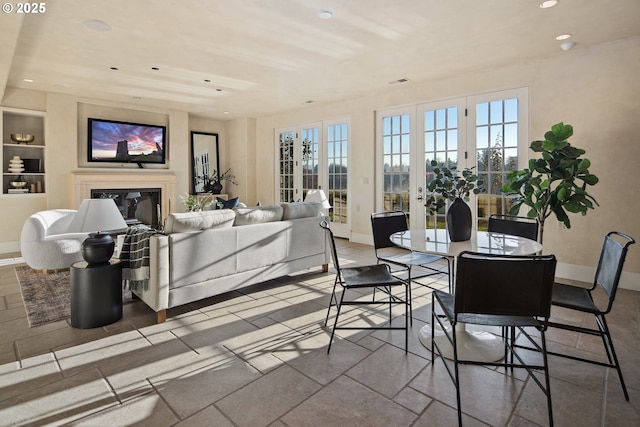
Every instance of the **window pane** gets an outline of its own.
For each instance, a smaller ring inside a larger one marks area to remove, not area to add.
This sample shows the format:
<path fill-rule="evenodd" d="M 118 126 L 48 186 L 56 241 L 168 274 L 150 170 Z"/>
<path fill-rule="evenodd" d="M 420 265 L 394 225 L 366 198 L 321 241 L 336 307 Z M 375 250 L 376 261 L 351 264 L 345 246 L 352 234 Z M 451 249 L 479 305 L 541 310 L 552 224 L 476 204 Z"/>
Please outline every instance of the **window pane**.
<path fill-rule="evenodd" d="M 505 122 L 518 122 L 518 102 L 517 98 L 513 99 L 509 99 L 505 100 Z"/>
<path fill-rule="evenodd" d="M 488 103 L 481 103 L 476 105 L 476 124 L 477 126 L 486 125 L 488 124 Z"/>

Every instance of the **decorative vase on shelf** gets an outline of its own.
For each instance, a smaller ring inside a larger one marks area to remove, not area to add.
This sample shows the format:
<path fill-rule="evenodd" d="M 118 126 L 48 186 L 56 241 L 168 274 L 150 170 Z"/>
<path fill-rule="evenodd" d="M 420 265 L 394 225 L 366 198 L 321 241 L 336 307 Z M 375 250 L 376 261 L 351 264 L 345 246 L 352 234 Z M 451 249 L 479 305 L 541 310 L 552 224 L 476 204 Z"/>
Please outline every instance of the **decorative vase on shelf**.
<path fill-rule="evenodd" d="M 221 194 L 223 187 L 222 185 L 219 181 L 214 183 L 211 186 L 211 190 L 212 194 Z"/>
<path fill-rule="evenodd" d="M 451 241 L 456 242 L 469 240 L 471 236 L 472 224 L 472 217 L 470 207 L 460 198 L 456 198 L 447 211 L 446 220 L 447 228 Z"/>

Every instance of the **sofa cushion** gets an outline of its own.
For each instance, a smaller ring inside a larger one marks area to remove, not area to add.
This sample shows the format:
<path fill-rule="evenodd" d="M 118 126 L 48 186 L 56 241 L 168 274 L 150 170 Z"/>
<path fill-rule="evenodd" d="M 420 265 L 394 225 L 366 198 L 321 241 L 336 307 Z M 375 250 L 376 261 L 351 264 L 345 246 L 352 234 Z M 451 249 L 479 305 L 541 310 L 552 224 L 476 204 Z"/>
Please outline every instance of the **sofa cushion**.
<path fill-rule="evenodd" d="M 174 213 L 169 215 L 166 219 L 164 229 L 165 233 L 169 234 L 173 233 L 182 232 L 198 231 L 213 228 L 225 228 L 232 227 L 236 214 L 232 209 L 222 209 L 220 210 L 200 211 L 196 212 Z"/>
<path fill-rule="evenodd" d="M 281 205 L 269 205 L 267 206 L 263 206 L 240 208 L 234 208 L 236 215 L 234 223 L 234 226 L 254 224 L 280 221 L 282 218 L 282 214 L 283 210 Z"/>
<path fill-rule="evenodd" d="M 281 205 L 283 209 L 283 215 L 282 220 L 289 220 L 294 219 L 311 217 L 315 217 L 320 215 L 322 211 L 322 203 L 307 202 L 297 203 L 282 203 Z"/>

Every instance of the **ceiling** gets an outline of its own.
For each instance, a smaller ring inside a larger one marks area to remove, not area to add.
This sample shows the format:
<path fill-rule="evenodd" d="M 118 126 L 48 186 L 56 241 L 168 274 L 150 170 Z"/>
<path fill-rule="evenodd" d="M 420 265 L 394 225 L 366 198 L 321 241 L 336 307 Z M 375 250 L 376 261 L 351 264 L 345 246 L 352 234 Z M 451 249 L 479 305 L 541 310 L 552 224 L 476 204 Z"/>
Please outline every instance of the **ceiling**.
<path fill-rule="evenodd" d="M 13 12 L 0 14 L 0 95 L 7 96 L 13 87 L 71 94 L 85 99 L 100 99 L 128 105 L 177 110 L 220 119 L 257 116 L 356 97 L 360 95 L 390 89 L 393 84 L 406 85 L 542 57 L 565 54 L 555 36 L 566 33 L 572 34 L 573 50 L 640 35 L 640 0 L 561 0 L 554 8 L 540 9 L 540 0 L 189 0 L 58 0 L 45 2 L 45 13 L 24 15 Z M 108 23 L 109 31 L 88 28 L 88 19 Z M 323 10 L 332 11 L 332 19 L 322 19 L 317 15 Z"/>

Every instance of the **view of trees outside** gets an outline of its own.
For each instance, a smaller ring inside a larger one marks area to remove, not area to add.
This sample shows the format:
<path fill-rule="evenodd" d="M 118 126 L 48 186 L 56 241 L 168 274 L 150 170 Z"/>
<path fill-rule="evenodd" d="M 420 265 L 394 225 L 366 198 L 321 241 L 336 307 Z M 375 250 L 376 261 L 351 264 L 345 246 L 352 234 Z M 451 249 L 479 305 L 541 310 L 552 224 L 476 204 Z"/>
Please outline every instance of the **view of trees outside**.
<path fill-rule="evenodd" d="M 402 210 L 406 212 L 410 212 L 410 115 L 408 114 L 383 117 L 383 210 Z"/>
<path fill-rule="evenodd" d="M 450 107 L 441 109 L 426 111 L 425 114 L 424 144 L 425 176 L 424 188 L 426 189 L 430 182 L 435 179 L 434 166 L 430 165 L 433 159 L 438 163 L 438 167 L 446 166 L 448 169 L 457 168 L 458 162 L 458 116 L 459 112 L 457 107 Z M 446 229 L 446 207 L 442 207 L 435 215 L 427 215 L 426 224 L 427 229 Z"/>
<path fill-rule="evenodd" d="M 518 169 L 518 98 L 476 104 L 476 163 L 479 180 L 483 181 L 483 190 L 477 197 L 478 230 L 486 230 L 489 216 L 493 214 L 504 214 L 509 212 L 510 200 L 501 193 L 500 189 L 504 182 L 509 171 Z"/>
<path fill-rule="evenodd" d="M 301 200 L 304 200 L 309 189 L 319 189 L 319 183 L 318 173 L 319 163 L 319 128 L 310 128 L 301 130 L 302 144 L 302 196 Z"/>
<path fill-rule="evenodd" d="M 348 224 L 348 123 L 326 125 L 326 145 L 324 153 L 326 159 L 327 171 L 320 170 L 321 164 L 325 164 L 320 157 L 321 150 L 320 127 L 299 128 L 300 139 L 295 131 L 287 131 L 279 133 L 279 189 L 281 202 L 292 202 L 304 200 L 308 190 L 323 188 L 332 207 L 329 211 L 330 221 L 339 223 Z M 328 184 L 327 189 L 322 186 L 326 175 Z"/>
<path fill-rule="evenodd" d="M 289 202 L 294 200 L 294 193 L 295 189 L 294 184 L 294 152 L 295 134 L 292 130 L 291 132 L 284 132 L 280 134 L 279 155 L 279 173 L 280 202 Z"/>
<path fill-rule="evenodd" d="M 335 125 L 328 125 L 327 130 L 328 187 L 328 192 L 327 196 L 332 207 L 329 212 L 330 220 L 333 222 L 347 224 L 348 192 L 348 128 L 346 123 Z"/>

